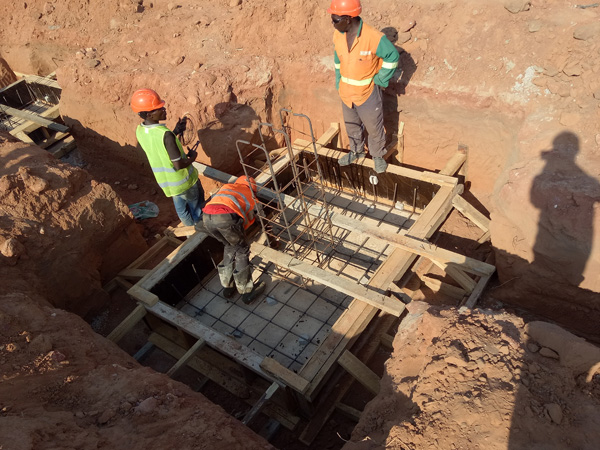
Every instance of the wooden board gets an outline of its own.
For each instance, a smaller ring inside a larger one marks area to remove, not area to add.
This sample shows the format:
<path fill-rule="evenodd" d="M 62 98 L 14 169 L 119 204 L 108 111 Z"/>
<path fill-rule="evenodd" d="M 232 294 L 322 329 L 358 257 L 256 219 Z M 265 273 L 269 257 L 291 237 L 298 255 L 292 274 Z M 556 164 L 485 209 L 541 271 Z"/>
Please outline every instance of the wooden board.
<path fill-rule="evenodd" d="M 153 306 L 147 308 L 148 311 L 167 322 L 183 330 L 190 335 L 197 339 L 203 339 L 207 345 L 236 360 L 238 363 L 271 381 L 276 381 L 260 367 L 263 357 L 244 346 L 239 343 L 234 339 L 224 335 L 211 328 L 206 326 L 195 319 L 164 303 L 159 302 Z"/>
<path fill-rule="evenodd" d="M 134 327 L 147 313 L 146 308 L 142 305 L 138 304 L 134 310 L 107 336 L 107 340 L 108 339 L 116 343 Z"/>
<path fill-rule="evenodd" d="M 354 355 L 347 350 L 342 353 L 337 362 L 360 383 L 371 392 L 376 395 L 379 393 L 380 387 L 380 380 L 378 376 Z"/>
<path fill-rule="evenodd" d="M 490 228 L 490 220 L 477 210 L 461 196 L 457 195 L 453 200 L 453 206 L 462 214 L 470 220 L 476 225 L 484 232 L 488 232 Z"/>
<path fill-rule="evenodd" d="M 199 350 L 205 345 L 205 340 L 199 339 L 191 348 L 187 350 L 185 354 L 179 358 L 177 362 L 166 372 L 167 376 L 172 377 L 182 368 L 183 368 L 196 353 Z"/>
<path fill-rule="evenodd" d="M 255 388 L 246 384 L 242 379 L 231 376 L 223 370 L 225 364 L 224 360 L 212 365 L 211 361 L 205 360 L 199 356 L 194 356 L 188 361 L 188 366 L 244 401 L 252 406 L 259 397 L 258 395 L 248 395 L 255 392 Z M 298 424 L 300 419 L 287 411 L 278 404 L 270 403 L 263 407 L 264 413 L 278 421 L 286 428 L 293 431 Z M 149 342 L 155 345 L 163 351 L 178 359 L 185 354 L 186 350 L 177 344 L 157 333 L 152 333 L 149 338 Z"/>
<path fill-rule="evenodd" d="M 420 171 L 390 164 L 386 170 L 386 172 L 401 176 L 444 186 L 455 186 L 457 182 L 456 178 L 428 171 Z M 337 160 L 345 154 L 344 152 L 333 150 L 317 144 L 317 154 Z M 294 140 L 294 149 L 312 152 L 312 142 L 301 139 Z M 370 169 L 374 169 L 374 164 L 372 160 L 364 157 L 359 164 Z"/>
<path fill-rule="evenodd" d="M 398 300 L 381 294 L 360 284 L 341 278 L 333 273 L 297 259 L 285 253 L 273 249 L 257 243 L 253 243 L 250 248 L 252 253 L 260 256 L 280 267 L 288 269 L 294 273 L 318 282 L 370 305 L 394 315 L 400 316 L 405 309 L 404 304 Z"/>
<path fill-rule="evenodd" d="M 66 132 L 70 130 L 66 125 L 59 124 L 50 120 L 45 117 L 26 111 L 17 109 L 6 105 L 0 104 L 0 110 L 12 116 L 20 118 L 32 122 L 36 124 L 58 132 Z"/>

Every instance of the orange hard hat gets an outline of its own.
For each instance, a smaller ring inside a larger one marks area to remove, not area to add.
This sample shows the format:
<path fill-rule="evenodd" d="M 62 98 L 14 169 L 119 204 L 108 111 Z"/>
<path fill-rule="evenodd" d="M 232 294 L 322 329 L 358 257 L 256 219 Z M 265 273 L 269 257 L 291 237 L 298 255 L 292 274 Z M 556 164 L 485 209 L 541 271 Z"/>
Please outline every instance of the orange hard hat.
<path fill-rule="evenodd" d="M 131 99 L 131 107 L 133 111 L 137 113 L 142 112 L 149 112 L 163 107 L 165 103 L 155 91 L 151 89 L 140 89 L 135 91 Z"/>
<path fill-rule="evenodd" d="M 255 180 L 253 177 L 241 176 L 240 175 L 235 182 L 235 184 L 245 184 L 250 186 L 252 190 L 256 193 L 257 191 L 257 185 Z"/>
<path fill-rule="evenodd" d="M 342 16 L 358 17 L 362 12 L 362 8 L 360 0 L 332 0 L 331 4 L 327 11 L 328 14 Z"/>

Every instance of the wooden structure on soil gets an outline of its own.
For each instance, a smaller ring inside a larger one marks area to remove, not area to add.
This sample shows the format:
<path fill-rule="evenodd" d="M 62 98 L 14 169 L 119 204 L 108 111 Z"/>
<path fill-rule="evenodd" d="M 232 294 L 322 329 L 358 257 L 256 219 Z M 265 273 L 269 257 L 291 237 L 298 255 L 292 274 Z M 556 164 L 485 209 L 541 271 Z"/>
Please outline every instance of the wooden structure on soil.
<path fill-rule="evenodd" d="M 108 337 L 116 343 L 143 318 L 152 331 L 148 346 L 154 345 L 176 358 L 178 362 L 167 372 L 171 376 L 186 364 L 253 406 L 242 420 L 246 425 L 260 412 L 289 429 L 295 429 L 302 421 L 301 441 L 310 445 L 335 408 L 356 419 L 360 412 L 341 402 L 355 379 L 375 395 L 379 390 L 379 377 L 366 365 L 379 346 L 391 347 L 390 328 L 402 315 L 409 298 L 396 284 L 417 259 L 441 268 L 458 286 L 431 279 L 429 283 L 472 306 L 495 270 L 494 266 L 435 246 L 428 241 L 455 207 L 483 230 L 485 240 L 489 234 L 489 221 L 461 197 L 463 187 L 454 176 L 465 163 L 466 153 L 458 152 L 440 173 L 421 171 L 390 165 L 387 173 L 410 180 L 429 183 L 432 187 L 432 196 L 410 228 L 396 233 L 387 233 L 378 228 L 337 213 L 330 213 L 331 222 L 340 228 L 360 231 L 363 235 L 385 240 L 393 246 L 393 250 L 377 269 L 366 286 L 342 282 L 333 274 L 297 260 L 290 255 L 256 243 L 251 246 L 252 255 L 258 255 L 282 268 L 351 295 L 355 298 L 332 326 L 331 331 L 297 374 L 271 358 L 259 355 L 229 336 L 220 333 L 171 306 L 152 291 L 160 283 L 206 239 L 206 234 L 195 232 L 192 227 L 175 229 L 175 235 L 188 238 L 183 242 L 172 236 L 166 236 L 144 255 L 120 273 L 108 288 L 120 285 L 139 303 L 136 308 Z M 336 123 L 315 143 L 299 140 L 294 142 L 292 157 L 316 150 L 320 157 L 337 159 L 342 153 L 327 147 L 340 130 Z M 196 162 L 200 174 L 224 183 L 232 181 L 236 178 Z M 172 251 L 152 269 L 144 266 L 165 248 Z M 283 170 L 291 161 L 287 154 L 273 166 Z M 286 205 L 293 205 L 295 197 L 283 196 Z M 372 168 L 372 160 L 363 160 L 362 167 Z M 265 184 L 268 179 L 256 180 Z"/>
<path fill-rule="evenodd" d="M 0 128 L 26 143 L 35 144 L 45 149 L 57 158 L 64 156 L 76 147 L 74 139 L 70 134 L 69 128 L 63 124 L 55 121 L 60 117 L 59 108 L 61 89 L 55 79 L 55 74 L 53 73 L 45 77 L 30 75 L 21 75 L 22 78 L 6 87 L 0 89 Z"/>

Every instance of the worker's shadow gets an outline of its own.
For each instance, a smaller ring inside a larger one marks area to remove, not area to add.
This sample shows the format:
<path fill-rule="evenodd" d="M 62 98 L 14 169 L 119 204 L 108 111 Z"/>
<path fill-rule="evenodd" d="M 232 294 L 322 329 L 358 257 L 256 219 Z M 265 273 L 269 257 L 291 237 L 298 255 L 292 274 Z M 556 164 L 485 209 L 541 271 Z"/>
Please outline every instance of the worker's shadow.
<path fill-rule="evenodd" d="M 541 153 L 545 163 L 543 171 L 535 177 L 531 190 L 531 203 L 540 210 L 540 214 L 536 239 L 533 249 L 534 254 L 533 269 L 548 275 L 549 279 L 560 277 L 563 283 L 577 287 L 584 281 L 584 271 L 592 249 L 594 230 L 594 205 L 599 199 L 586 193 L 600 193 L 600 184 L 595 178 L 590 176 L 576 164 L 576 157 L 579 151 L 579 138 L 573 133 L 567 131 L 559 134 L 554 138 L 552 148 Z M 555 270 L 560 267 L 560 271 Z"/>
<path fill-rule="evenodd" d="M 214 110 L 216 119 L 209 122 L 204 128 L 197 131 L 198 139 L 202 148 L 198 160 L 226 173 L 235 174 L 239 173 L 241 169 L 240 158 L 236 144 L 238 140 L 249 142 L 253 144 L 260 144 L 260 137 L 257 132 L 260 121 L 259 116 L 251 106 L 232 102 L 224 102 L 215 105 Z M 250 145 L 241 144 L 242 155 L 248 154 Z"/>
<path fill-rule="evenodd" d="M 399 46 L 397 45 L 398 39 L 398 31 L 393 27 L 386 27 L 381 30 L 395 47 L 400 55 L 398 67 L 388 86 L 383 93 L 384 123 L 386 134 L 386 148 L 391 149 L 396 147 L 398 141 L 399 127 L 399 114 L 401 110 L 398 101 L 399 96 L 404 95 L 406 88 L 416 69 L 416 65 L 411 55 Z"/>

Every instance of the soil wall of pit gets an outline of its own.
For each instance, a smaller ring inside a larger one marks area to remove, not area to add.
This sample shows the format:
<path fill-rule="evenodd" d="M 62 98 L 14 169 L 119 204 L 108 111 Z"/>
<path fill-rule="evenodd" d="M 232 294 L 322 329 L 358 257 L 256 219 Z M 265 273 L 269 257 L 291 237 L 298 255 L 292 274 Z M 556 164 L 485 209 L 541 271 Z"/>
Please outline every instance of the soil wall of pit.
<path fill-rule="evenodd" d="M 492 242 L 495 248 L 501 287 L 494 290 L 496 299 L 528 307 L 598 340 L 600 252 L 598 248 L 600 140 L 597 129 L 600 118 L 599 97 L 600 46 L 599 11 L 595 8 L 582 9 L 564 1 L 462 2 L 458 1 L 363 1 L 363 20 L 386 33 L 402 53 L 401 68 L 385 93 L 386 127 L 390 135 L 404 122 L 404 163 L 439 170 L 462 143 L 470 148 L 466 179 L 482 210 L 492 217 Z M 186 112 L 194 119 L 202 147 L 199 160 L 233 174 L 239 169 L 235 140 L 258 142 L 257 129 L 261 121 L 279 124 L 278 109 L 285 106 L 311 116 L 317 135 L 341 118 L 340 102 L 334 87 L 332 29 L 325 0 L 272 2 L 258 1 L 152 2 L 81 2 L 71 6 L 38 1 L 28 2 L 25 14 L 15 5 L 4 5 L 1 54 L 18 71 L 56 69 L 63 92 L 62 112 L 68 125 L 96 151 L 150 174 L 143 153 L 134 147 L 138 119 L 127 106 L 132 92 L 141 86 L 156 89 L 167 102 L 170 127 Z"/>

